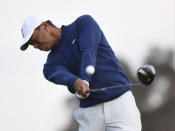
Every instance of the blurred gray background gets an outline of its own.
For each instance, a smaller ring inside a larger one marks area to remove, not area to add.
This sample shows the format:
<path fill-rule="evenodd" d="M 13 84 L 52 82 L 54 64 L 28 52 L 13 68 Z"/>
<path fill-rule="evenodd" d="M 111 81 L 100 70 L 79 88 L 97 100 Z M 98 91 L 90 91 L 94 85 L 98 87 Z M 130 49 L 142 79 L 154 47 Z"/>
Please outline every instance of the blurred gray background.
<path fill-rule="evenodd" d="M 132 82 L 136 82 L 136 72 L 139 67 L 145 64 L 150 64 L 154 65 L 157 71 L 157 76 L 153 84 L 148 88 L 134 88 L 133 92 L 142 115 L 143 131 L 175 131 L 174 122 L 175 124 L 175 111 L 174 102 L 175 98 L 174 73 L 175 67 L 174 60 L 175 12 L 175 4 L 174 0 L 120 0 L 116 1 L 98 0 L 90 0 L 86 1 L 78 0 L 32 0 L 28 1 L 22 0 L 13 0 L 1 1 L 0 8 L 1 23 L 0 37 L 1 35 L 0 43 L 1 47 L 0 58 L 0 124 L 0 130 L 5 131 L 65 131 L 77 131 L 77 125 L 72 117 L 73 110 L 77 107 L 78 103 L 74 96 L 68 92 L 67 87 L 51 83 L 45 80 L 43 76 L 42 69 L 47 57 L 48 52 L 42 52 L 31 47 L 25 52 L 19 50 L 22 41 L 21 26 L 25 17 L 29 15 L 38 14 L 51 20 L 58 27 L 69 24 L 81 15 L 86 14 L 93 16 L 99 24 L 119 60 Z"/>

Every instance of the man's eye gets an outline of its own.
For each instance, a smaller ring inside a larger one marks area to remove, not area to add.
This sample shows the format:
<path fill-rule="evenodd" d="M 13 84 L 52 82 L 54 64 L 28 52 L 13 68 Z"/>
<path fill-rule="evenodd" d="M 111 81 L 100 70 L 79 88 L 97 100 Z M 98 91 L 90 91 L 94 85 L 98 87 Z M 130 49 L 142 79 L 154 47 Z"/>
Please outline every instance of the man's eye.
<path fill-rule="evenodd" d="M 30 44 L 32 45 L 37 42 L 35 40 L 31 40 Z"/>

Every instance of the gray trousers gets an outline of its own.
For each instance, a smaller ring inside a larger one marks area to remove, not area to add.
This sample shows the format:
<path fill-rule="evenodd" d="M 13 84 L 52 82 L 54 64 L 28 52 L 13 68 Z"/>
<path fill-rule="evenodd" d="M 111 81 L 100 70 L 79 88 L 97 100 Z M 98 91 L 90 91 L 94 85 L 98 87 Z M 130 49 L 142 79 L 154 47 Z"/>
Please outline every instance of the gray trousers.
<path fill-rule="evenodd" d="M 136 105 L 134 97 L 131 91 L 128 91 L 121 96 L 120 97 L 108 102 L 103 103 L 98 105 L 86 108 L 81 108 L 79 107 L 75 110 L 74 115 L 75 119 L 79 124 L 79 130 L 77 131 L 141 131 L 141 122 L 140 113 Z"/>

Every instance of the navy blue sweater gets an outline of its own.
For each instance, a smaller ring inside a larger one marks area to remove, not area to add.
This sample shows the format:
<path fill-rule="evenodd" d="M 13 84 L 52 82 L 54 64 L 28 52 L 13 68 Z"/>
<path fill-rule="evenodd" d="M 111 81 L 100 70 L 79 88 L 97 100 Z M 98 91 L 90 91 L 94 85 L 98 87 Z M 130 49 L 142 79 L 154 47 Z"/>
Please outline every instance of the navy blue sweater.
<path fill-rule="evenodd" d="M 64 25 L 61 27 L 62 31 L 62 35 L 60 41 L 52 49 L 48 56 L 47 61 L 44 66 L 43 72 L 46 79 L 56 84 L 66 85 L 71 93 L 75 93 L 74 87 L 74 83 L 77 78 L 80 78 L 89 82 L 90 89 L 93 89 L 106 87 L 124 84 L 129 84 L 130 81 L 124 72 L 119 63 L 119 62 L 111 48 L 102 31 L 99 26 L 96 22 L 91 16 L 87 15 L 83 15 L 74 21 L 72 24 L 65 26 Z M 120 88 L 112 90 L 105 91 L 98 93 L 91 93 L 87 99 L 80 100 L 80 107 L 87 107 L 111 100 L 118 97 L 127 91 L 131 89 L 131 87 L 123 87 L 125 88 Z M 95 73 L 91 76 L 86 74 L 85 70 L 88 65 L 93 65 L 95 68 Z"/>

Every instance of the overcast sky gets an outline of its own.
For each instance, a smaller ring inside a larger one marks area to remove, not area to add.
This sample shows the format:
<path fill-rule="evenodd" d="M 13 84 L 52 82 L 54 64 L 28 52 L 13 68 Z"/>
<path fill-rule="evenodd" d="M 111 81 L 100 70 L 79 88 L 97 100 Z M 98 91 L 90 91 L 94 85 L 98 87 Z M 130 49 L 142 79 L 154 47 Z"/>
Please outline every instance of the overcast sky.
<path fill-rule="evenodd" d="M 19 48 L 22 40 L 22 36 L 20 31 L 22 23 L 25 17 L 29 15 L 38 14 L 52 20 L 54 24 L 58 26 L 70 24 L 72 22 L 79 16 L 84 14 L 88 14 L 93 16 L 99 24 L 107 38 L 108 41 L 118 57 L 125 60 L 129 66 L 136 70 L 142 63 L 152 46 L 157 46 L 161 48 L 174 48 L 174 43 L 175 29 L 174 25 L 175 21 L 174 14 L 175 10 L 174 5 L 175 5 L 174 0 L 90 0 L 86 1 L 80 0 L 32 0 L 28 1 L 22 0 L 7 0 L 1 1 L 0 8 L 1 23 L 0 34 L 1 37 L 0 42 L 1 47 L 0 58 L 1 62 L 0 69 L 0 122 L 0 130 L 5 131 L 9 131 L 13 130 L 18 131 L 54 131 L 56 128 L 60 130 L 66 125 L 67 119 L 68 109 L 65 109 L 64 99 L 70 95 L 66 88 L 66 87 L 55 85 L 45 80 L 42 73 L 43 65 L 44 64 L 48 53 L 36 50 L 31 47 L 25 52 L 20 51 Z"/>

